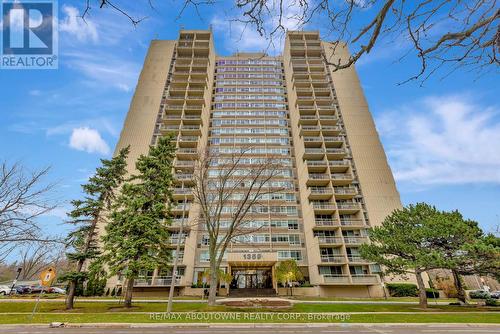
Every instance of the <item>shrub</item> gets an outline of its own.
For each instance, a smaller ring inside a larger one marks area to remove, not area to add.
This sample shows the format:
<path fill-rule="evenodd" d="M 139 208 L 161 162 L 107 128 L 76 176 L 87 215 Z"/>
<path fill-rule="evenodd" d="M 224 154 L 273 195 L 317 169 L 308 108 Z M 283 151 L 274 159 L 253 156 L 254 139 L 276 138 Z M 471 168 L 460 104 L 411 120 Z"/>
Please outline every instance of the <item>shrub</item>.
<path fill-rule="evenodd" d="M 472 299 L 486 299 L 490 297 L 490 295 L 488 292 L 481 290 L 475 290 L 477 291 L 472 291 L 469 293 L 469 297 Z"/>
<path fill-rule="evenodd" d="M 439 298 L 439 291 L 436 289 L 429 288 L 427 289 L 426 290 L 426 294 L 427 298 L 432 298 L 436 299 Z"/>
<path fill-rule="evenodd" d="M 405 283 L 390 283 L 386 285 L 386 286 L 389 291 L 390 296 L 397 297 L 413 297 L 418 296 L 418 289 L 416 285 L 415 284 Z"/>
<path fill-rule="evenodd" d="M 487 298 L 485 302 L 485 305 L 488 306 L 499 306 L 498 302 L 496 302 L 498 301 L 492 298 Z"/>

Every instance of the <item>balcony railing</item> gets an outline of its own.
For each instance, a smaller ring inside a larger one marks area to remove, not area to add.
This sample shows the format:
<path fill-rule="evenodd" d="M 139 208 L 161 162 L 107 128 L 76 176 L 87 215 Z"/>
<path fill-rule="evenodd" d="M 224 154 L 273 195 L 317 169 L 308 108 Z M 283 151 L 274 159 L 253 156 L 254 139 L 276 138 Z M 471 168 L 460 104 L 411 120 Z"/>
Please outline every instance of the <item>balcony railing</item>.
<path fill-rule="evenodd" d="M 318 236 L 318 242 L 321 244 L 342 244 L 342 238 L 338 237 L 328 236 Z"/>
<path fill-rule="evenodd" d="M 326 194 L 333 194 L 333 192 L 331 188 L 323 187 L 312 187 L 310 188 L 311 194 L 319 194 L 317 195 Z"/>
<path fill-rule="evenodd" d="M 342 255 L 321 255 L 321 260 L 322 262 L 333 263 L 341 263 L 345 262 L 345 257 Z"/>
<path fill-rule="evenodd" d="M 339 226 L 339 223 L 336 221 L 329 219 L 322 219 L 316 218 L 315 221 L 315 225 L 321 227 L 332 227 Z"/>
<path fill-rule="evenodd" d="M 326 274 L 321 275 L 323 276 L 324 283 L 339 284 L 346 284 L 350 283 L 349 275 L 342 275 Z"/>
<path fill-rule="evenodd" d="M 144 277 L 140 277 L 134 280 L 134 286 L 140 287 L 143 286 L 167 286 L 171 284 L 172 282 L 172 276 L 159 276 L 155 277 L 151 276 L 148 276 Z M 179 285 L 181 280 L 181 276 L 176 276 L 175 283 L 175 285 Z"/>
<path fill-rule="evenodd" d="M 353 187 L 334 187 L 334 191 L 336 195 L 356 195 L 357 193 L 357 188 Z"/>
<path fill-rule="evenodd" d="M 340 222 L 341 225 L 344 226 L 364 226 L 365 224 L 363 220 L 361 219 L 341 219 Z"/>
<path fill-rule="evenodd" d="M 343 210 L 341 209 L 348 210 L 358 210 L 362 207 L 360 207 L 360 203 L 337 203 L 337 205 L 338 209 Z"/>
<path fill-rule="evenodd" d="M 359 255 L 348 255 L 348 260 L 351 262 L 359 262 L 357 263 L 364 262 L 368 262 Z"/>
<path fill-rule="evenodd" d="M 364 236 L 344 236 L 344 242 L 347 244 L 358 244 L 367 243 L 368 241 L 368 237 Z"/>
<path fill-rule="evenodd" d="M 328 180 L 329 178 L 329 176 L 325 174 L 309 174 L 309 179 L 316 180 Z"/>
<path fill-rule="evenodd" d="M 361 275 L 352 275 L 351 277 L 352 283 L 369 284 L 376 284 L 379 282 L 379 278 L 378 275 L 372 275 L 365 274 Z"/>
<path fill-rule="evenodd" d="M 313 206 L 314 210 L 335 210 L 336 208 L 337 207 L 333 204 L 327 204 L 313 203 Z"/>

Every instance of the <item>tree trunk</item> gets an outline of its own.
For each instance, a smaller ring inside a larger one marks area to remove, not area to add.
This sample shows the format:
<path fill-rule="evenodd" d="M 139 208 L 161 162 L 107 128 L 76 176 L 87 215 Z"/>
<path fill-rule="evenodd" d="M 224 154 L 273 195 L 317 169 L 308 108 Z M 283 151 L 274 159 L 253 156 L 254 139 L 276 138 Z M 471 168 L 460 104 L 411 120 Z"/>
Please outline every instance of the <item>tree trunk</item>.
<path fill-rule="evenodd" d="M 461 278 L 459 274 L 456 270 L 452 270 L 453 280 L 454 278 L 454 284 L 456 288 L 457 292 L 457 299 L 458 299 L 460 303 L 467 304 L 466 294 Z"/>
<path fill-rule="evenodd" d="M 134 278 L 128 278 L 126 288 L 124 300 L 124 306 L 127 308 L 131 308 L 132 306 L 132 297 L 134 282 Z"/>
<path fill-rule="evenodd" d="M 420 308 L 427 308 L 427 300 L 426 291 L 424 283 L 422 276 L 422 272 L 418 271 L 415 272 L 418 287 L 419 291 L 419 304 Z"/>
<path fill-rule="evenodd" d="M 208 305 L 211 306 L 215 306 L 216 304 L 217 285 L 218 281 L 217 277 L 218 269 L 215 262 L 214 264 L 211 264 L 209 282 L 210 287 L 209 290 Z"/>
<path fill-rule="evenodd" d="M 73 309 L 74 305 L 74 299 L 76 290 L 77 280 L 76 281 L 75 279 L 70 281 L 66 298 L 66 310 L 70 310 Z"/>

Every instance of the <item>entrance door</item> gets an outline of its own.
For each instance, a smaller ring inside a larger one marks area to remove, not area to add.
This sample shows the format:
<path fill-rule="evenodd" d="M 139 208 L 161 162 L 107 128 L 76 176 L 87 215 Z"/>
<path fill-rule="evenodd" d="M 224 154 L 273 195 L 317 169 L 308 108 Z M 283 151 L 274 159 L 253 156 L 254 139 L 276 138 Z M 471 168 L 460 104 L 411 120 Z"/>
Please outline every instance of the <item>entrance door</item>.
<path fill-rule="evenodd" d="M 231 289 L 251 289 L 272 288 L 272 272 L 271 268 L 260 268 L 256 269 L 252 268 L 232 268 L 233 281 L 231 283 Z"/>

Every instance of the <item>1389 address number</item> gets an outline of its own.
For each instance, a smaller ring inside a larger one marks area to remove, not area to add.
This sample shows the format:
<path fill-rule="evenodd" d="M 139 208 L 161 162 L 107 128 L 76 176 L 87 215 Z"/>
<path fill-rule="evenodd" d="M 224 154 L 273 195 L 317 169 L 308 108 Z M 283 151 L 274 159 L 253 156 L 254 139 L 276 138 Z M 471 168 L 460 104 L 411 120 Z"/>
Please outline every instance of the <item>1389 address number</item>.
<path fill-rule="evenodd" d="M 258 260 L 262 259 L 262 254 L 258 254 L 252 253 L 254 254 L 243 254 L 243 258 L 246 260 Z"/>

